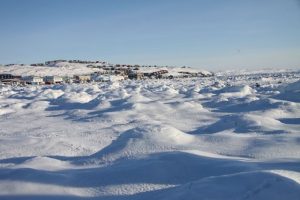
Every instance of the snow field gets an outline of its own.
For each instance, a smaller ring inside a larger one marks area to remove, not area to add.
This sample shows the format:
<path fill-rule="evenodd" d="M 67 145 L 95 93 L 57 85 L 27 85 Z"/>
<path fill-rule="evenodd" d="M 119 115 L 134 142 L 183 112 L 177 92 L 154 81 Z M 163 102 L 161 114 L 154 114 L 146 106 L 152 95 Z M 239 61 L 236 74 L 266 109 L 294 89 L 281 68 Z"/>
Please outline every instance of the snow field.
<path fill-rule="evenodd" d="M 299 177 L 300 169 L 300 101 L 300 79 L 290 79 L 289 83 L 275 84 L 278 80 L 261 79 L 261 87 L 254 88 L 257 79 L 251 80 L 242 76 L 235 82 L 228 84 L 228 80 L 224 80 L 224 76 L 211 78 L 170 80 L 127 81 L 102 83 L 20 87 L 0 86 L 0 199 L 188 199 L 299 199 L 300 193 Z"/>

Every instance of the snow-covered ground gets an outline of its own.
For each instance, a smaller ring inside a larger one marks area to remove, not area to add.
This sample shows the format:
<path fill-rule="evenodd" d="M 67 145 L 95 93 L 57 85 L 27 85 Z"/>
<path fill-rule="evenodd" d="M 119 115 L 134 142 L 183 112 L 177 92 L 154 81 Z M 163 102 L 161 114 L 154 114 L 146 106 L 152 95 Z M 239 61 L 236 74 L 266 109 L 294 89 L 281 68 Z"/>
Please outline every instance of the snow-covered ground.
<path fill-rule="evenodd" d="M 71 85 L 37 86 L 16 87 L 10 86 L 0 86 L 0 199 L 172 199 L 300 199 L 300 71 L 261 71 L 259 72 L 218 72 L 216 77 L 187 79 L 130 81 Z"/>

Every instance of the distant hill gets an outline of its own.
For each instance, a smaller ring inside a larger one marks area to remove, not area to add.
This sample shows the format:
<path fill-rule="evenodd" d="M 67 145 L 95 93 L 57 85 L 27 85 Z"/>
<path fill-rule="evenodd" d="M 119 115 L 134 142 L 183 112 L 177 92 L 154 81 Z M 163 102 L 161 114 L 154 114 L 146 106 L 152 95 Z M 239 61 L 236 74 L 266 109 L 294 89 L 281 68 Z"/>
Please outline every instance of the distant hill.
<path fill-rule="evenodd" d="M 71 76 L 81 74 L 91 74 L 91 73 L 103 71 L 104 68 L 109 68 L 113 69 L 120 68 L 127 68 L 134 69 L 142 73 L 151 73 L 162 70 L 166 70 L 169 72 L 165 75 L 179 76 L 183 74 L 196 73 L 200 73 L 206 76 L 210 76 L 214 74 L 210 72 L 205 70 L 187 67 L 156 66 L 137 65 L 117 64 L 111 64 L 107 62 L 101 61 L 92 61 L 70 60 L 55 60 L 53 61 L 46 61 L 45 63 L 27 64 L 18 64 L 0 65 L 0 73 L 9 73 L 15 75 L 30 76 L 28 75 L 43 76 L 53 75 L 60 76 Z"/>

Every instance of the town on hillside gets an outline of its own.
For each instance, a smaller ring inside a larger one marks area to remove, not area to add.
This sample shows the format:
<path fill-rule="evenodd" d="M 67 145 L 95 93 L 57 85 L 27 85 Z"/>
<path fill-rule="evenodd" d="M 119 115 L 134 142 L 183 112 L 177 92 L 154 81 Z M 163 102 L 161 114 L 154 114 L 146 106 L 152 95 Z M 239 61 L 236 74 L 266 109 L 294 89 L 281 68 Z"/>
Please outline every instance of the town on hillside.
<path fill-rule="evenodd" d="M 54 60 L 52 61 L 47 61 L 44 63 L 37 63 L 28 65 L 22 64 L 8 64 L 2 67 L 8 70 L 10 67 L 23 68 L 42 68 L 44 69 L 49 68 L 53 68 L 66 67 L 74 65 L 74 66 L 83 67 L 87 69 L 92 69 L 92 73 L 85 73 L 90 71 L 88 70 L 84 70 L 77 74 L 70 74 L 58 75 L 48 74 L 44 76 L 40 76 L 35 74 L 31 75 L 23 74 L 15 74 L 19 72 L 11 73 L 4 72 L 0 70 L 0 84 L 17 85 L 41 85 L 45 84 L 48 85 L 52 84 L 75 83 L 104 82 L 112 80 L 117 80 L 119 81 L 129 79 L 141 80 L 148 79 L 173 79 L 180 78 L 203 77 L 210 77 L 214 75 L 213 73 L 206 71 L 194 69 L 187 67 L 167 67 L 138 65 L 116 64 L 111 64 L 101 61 L 92 61 L 70 60 Z"/>

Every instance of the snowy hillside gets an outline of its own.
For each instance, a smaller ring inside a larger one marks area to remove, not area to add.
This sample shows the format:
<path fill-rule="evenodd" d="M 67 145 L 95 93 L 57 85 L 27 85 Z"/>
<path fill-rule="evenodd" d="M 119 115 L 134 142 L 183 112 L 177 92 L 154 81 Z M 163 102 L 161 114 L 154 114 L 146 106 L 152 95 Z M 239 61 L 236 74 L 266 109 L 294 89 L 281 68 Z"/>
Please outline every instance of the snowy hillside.
<path fill-rule="evenodd" d="M 167 80 L 130 80 L 101 83 L 19 87 L 11 86 L 0 86 L 0 199 L 171 199 L 262 199 L 282 199 L 297 200 L 300 196 L 300 73 L 296 71 L 268 71 L 243 74 L 239 73 L 219 73 L 214 77 Z M 1 67 L 1 72 L 39 74 L 89 73 L 96 69 L 83 67 L 81 63 L 80 66 L 31 67 L 27 66 L 22 68 L 17 66 Z"/>
<path fill-rule="evenodd" d="M 58 62 L 51 64 L 47 64 L 43 66 L 38 66 L 24 65 L 14 64 L 6 66 L 0 66 L 0 73 L 7 73 L 15 75 L 24 76 L 69 76 L 87 74 L 91 74 L 94 72 L 99 72 L 103 71 L 103 68 L 120 68 L 127 67 L 132 68 L 135 66 L 129 65 L 125 65 L 111 64 L 104 62 L 106 64 L 100 63 L 74 63 L 66 61 Z M 181 72 L 192 73 L 201 73 L 205 75 L 211 75 L 211 72 L 204 70 L 192 68 L 182 67 L 171 67 L 149 66 L 142 66 L 136 65 L 139 72 L 144 73 L 150 73 L 162 70 L 167 70 L 169 75 L 178 76 Z"/>
<path fill-rule="evenodd" d="M 71 76 L 79 74 L 90 74 L 94 72 L 100 70 L 89 68 L 88 69 L 87 64 L 71 63 L 66 62 L 62 62 L 52 66 L 38 66 L 22 65 L 24 66 L 19 65 L 5 66 L 0 66 L 0 73 L 9 73 L 14 75 L 31 76 Z"/>

